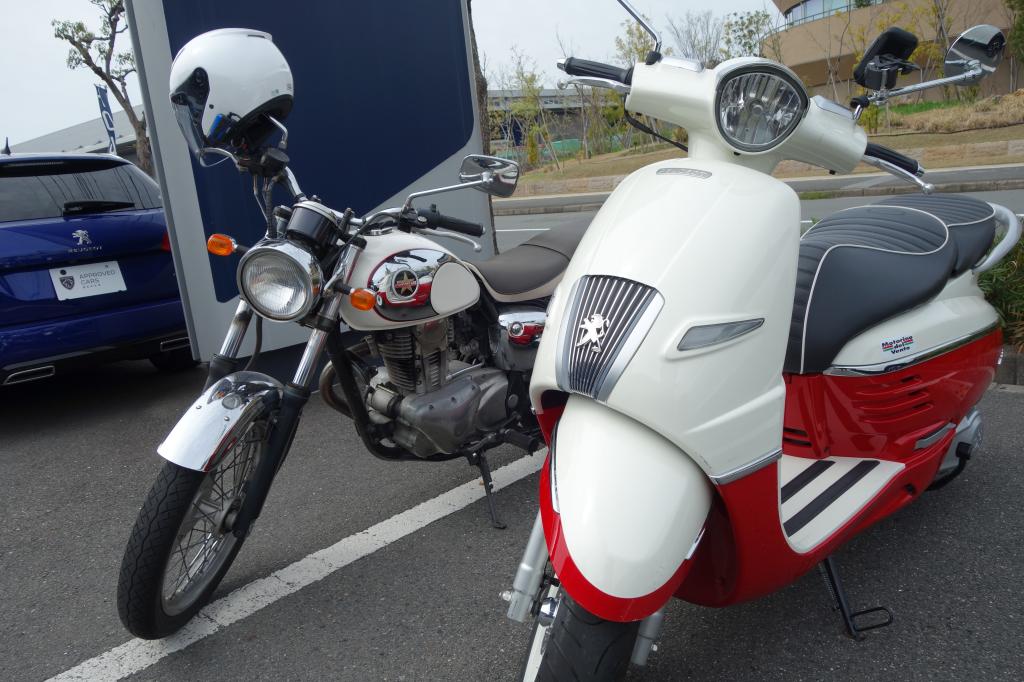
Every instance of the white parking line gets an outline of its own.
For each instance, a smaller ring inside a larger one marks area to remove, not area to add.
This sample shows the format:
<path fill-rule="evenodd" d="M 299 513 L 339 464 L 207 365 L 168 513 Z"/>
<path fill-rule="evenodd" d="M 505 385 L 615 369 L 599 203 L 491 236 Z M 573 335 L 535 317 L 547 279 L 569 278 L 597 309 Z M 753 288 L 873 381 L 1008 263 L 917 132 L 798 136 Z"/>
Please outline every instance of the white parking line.
<path fill-rule="evenodd" d="M 516 228 L 512 229 L 501 229 L 495 230 L 498 232 L 523 232 L 544 231 L 548 231 L 552 228 Z"/>
<path fill-rule="evenodd" d="M 477 479 L 457 487 L 312 554 L 269 575 L 241 587 L 206 607 L 183 629 L 171 637 L 155 641 L 133 639 L 54 677 L 50 681 L 88 680 L 92 682 L 117 680 L 143 670 L 165 657 L 209 636 L 228 626 L 370 554 L 434 522 L 466 507 L 484 496 L 483 487 Z M 508 486 L 538 471 L 545 459 L 542 451 L 532 456 L 523 457 L 493 472 L 495 490 Z"/>

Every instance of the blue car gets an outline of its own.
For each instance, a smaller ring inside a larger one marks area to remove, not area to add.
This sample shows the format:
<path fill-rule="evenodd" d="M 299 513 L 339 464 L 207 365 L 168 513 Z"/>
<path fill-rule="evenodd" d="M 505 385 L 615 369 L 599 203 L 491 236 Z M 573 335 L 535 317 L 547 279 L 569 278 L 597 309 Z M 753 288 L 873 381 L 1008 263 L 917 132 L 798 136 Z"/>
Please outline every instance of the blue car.
<path fill-rule="evenodd" d="M 0 386 L 47 378 L 76 365 L 118 360 L 149 358 L 158 369 L 174 370 L 193 365 L 158 186 L 151 178 L 126 160 L 109 155 L 15 154 L 0 156 Z"/>

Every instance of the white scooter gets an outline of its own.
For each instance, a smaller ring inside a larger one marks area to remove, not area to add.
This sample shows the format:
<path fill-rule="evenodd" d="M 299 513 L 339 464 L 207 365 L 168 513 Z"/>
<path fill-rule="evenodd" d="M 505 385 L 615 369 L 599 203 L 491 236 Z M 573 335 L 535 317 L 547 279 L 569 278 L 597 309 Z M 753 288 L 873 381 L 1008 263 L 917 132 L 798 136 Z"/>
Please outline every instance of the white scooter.
<path fill-rule="evenodd" d="M 818 564 L 824 571 L 851 637 L 892 622 L 884 606 L 852 612 L 830 555 L 854 535 L 958 474 L 981 442 L 981 418 L 975 407 L 993 378 L 1002 348 L 998 316 L 977 287 L 977 275 L 1003 259 L 1021 236 L 1020 220 L 1006 208 L 964 196 L 932 194 L 916 161 L 868 141 L 857 121 L 863 107 L 930 86 L 974 83 L 995 69 L 1006 41 L 997 28 L 979 25 L 961 36 L 947 54 L 944 79 L 896 89 L 897 74 L 909 71 L 917 38 L 896 28 L 885 32 L 869 49 L 854 78 L 874 94 L 857 99 L 852 110 L 807 92 L 791 70 L 763 58 L 733 59 L 709 70 L 694 61 L 662 57 L 657 49 L 630 69 L 570 58 L 559 64 L 575 83 L 624 93 L 626 109 L 681 126 L 688 131 L 689 157 L 649 165 L 624 179 L 592 221 L 550 303 L 529 392 L 550 451 L 541 475 L 540 511 L 510 592 L 509 618 L 535 621 L 522 679 L 617 679 L 631 662 L 644 665 L 660 630 L 665 605 L 673 595 L 701 605 L 723 606 L 759 597 L 789 584 Z M 925 192 L 837 212 L 801 235 L 797 193 L 769 173 L 784 158 L 847 174 L 862 160 L 915 183 Z"/>

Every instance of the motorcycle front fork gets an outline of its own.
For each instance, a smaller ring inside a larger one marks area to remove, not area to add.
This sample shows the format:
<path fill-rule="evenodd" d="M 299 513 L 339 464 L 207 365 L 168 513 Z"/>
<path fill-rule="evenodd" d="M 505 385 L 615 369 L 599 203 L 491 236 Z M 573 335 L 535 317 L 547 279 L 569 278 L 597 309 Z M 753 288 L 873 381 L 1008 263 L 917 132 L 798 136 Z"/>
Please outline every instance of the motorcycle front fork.
<path fill-rule="evenodd" d="M 518 622 L 525 622 L 530 615 L 538 616 L 543 596 L 544 575 L 548 562 L 548 554 L 540 512 L 537 513 L 528 542 L 515 575 L 512 589 L 501 594 L 502 599 L 509 603 L 507 617 Z M 646 665 L 649 653 L 657 651 L 656 641 L 660 634 L 664 619 L 664 606 L 657 611 L 641 621 L 631 658 L 633 664 L 639 666 Z M 556 605 L 549 616 L 558 610 Z"/>
<path fill-rule="evenodd" d="M 329 331 L 318 327 L 311 334 L 291 381 L 284 388 L 267 436 L 266 446 L 251 480 L 247 484 L 244 500 L 231 529 L 235 537 L 244 538 L 259 515 L 274 478 L 284 461 L 296 433 L 303 409 L 310 396 L 320 359 L 323 354 Z M 253 315 L 251 307 L 245 301 L 240 301 L 219 353 L 211 359 L 206 388 L 237 369 L 239 352 Z M 342 301 L 340 296 L 333 296 L 324 308 L 323 318 L 332 322 L 324 327 L 335 327 Z"/>

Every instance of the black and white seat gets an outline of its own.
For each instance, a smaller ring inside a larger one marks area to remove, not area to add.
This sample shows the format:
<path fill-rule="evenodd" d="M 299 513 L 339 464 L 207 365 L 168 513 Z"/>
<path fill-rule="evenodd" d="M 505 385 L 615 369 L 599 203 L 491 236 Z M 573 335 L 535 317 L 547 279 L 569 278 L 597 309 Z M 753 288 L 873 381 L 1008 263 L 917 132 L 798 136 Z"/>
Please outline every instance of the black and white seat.
<path fill-rule="evenodd" d="M 976 265 L 990 248 L 995 236 L 996 211 L 986 202 L 959 195 L 912 195 L 893 197 L 877 204 L 842 210 L 817 223 L 801 240 L 794 309 L 784 370 L 791 373 L 813 373 L 825 371 L 848 340 L 869 327 L 930 300 L 942 290 L 951 276 L 959 275 Z"/>
<path fill-rule="evenodd" d="M 533 238 L 486 261 L 468 263 L 495 302 L 509 303 L 532 300 L 550 296 L 559 282 L 587 228 L 586 224 L 578 226 L 568 226 L 546 231 Z"/>

